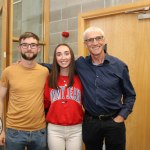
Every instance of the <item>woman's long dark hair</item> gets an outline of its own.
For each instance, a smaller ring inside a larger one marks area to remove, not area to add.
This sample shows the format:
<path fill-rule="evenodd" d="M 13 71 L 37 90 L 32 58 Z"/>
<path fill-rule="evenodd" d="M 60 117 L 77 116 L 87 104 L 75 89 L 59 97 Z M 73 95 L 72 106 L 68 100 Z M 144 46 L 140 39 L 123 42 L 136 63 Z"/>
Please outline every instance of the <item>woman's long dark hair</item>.
<path fill-rule="evenodd" d="M 58 83 L 58 79 L 60 72 L 60 67 L 57 62 L 56 57 L 56 52 L 57 48 L 61 46 L 65 46 L 69 48 L 71 56 L 71 61 L 69 67 L 69 73 L 68 75 L 69 79 L 69 83 L 67 87 L 68 87 L 72 86 L 74 82 L 75 66 L 75 60 L 73 51 L 70 46 L 64 43 L 57 45 L 57 47 L 55 49 L 53 57 L 53 63 L 51 72 L 49 76 L 49 87 L 56 89 L 58 89 L 59 88 Z"/>

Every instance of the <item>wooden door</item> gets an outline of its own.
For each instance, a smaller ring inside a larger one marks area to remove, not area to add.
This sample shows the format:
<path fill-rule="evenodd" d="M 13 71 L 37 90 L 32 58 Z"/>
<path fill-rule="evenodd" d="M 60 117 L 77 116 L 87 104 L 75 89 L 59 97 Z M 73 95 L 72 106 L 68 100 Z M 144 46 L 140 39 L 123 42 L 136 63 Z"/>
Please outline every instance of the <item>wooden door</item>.
<path fill-rule="evenodd" d="M 125 13 L 133 7 L 128 5 L 128 9 L 116 14 L 118 7 L 115 8 L 115 12 L 114 14 L 98 17 L 91 18 L 84 21 L 85 25 L 85 29 L 88 26 L 98 26 L 104 30 L 108 45 L 107 48 L 108 53 L 117 57 L 124 61 L 128 65 L 129 69 L 130 76 L 136 92 L 137 96 L 135 104 L 133 111 L 126 121 L 126 129 L 127 145 L 126 150 L 150 150 L 150 141 L 149 143 L 150 135 L 150 112 L 149 108 L 150 104 L 150 59 L 150 19 L 144 19 L 138 20 L 139 11 L 138 13 L 132 10 L 130 13 Z M 138 2 L 138 7 L 135 9 L 141 9 L 141 8 Z M 146 13 L 150 13 L 149 9 Z M 150 6 L 149 3 L 146 4 Z"/>

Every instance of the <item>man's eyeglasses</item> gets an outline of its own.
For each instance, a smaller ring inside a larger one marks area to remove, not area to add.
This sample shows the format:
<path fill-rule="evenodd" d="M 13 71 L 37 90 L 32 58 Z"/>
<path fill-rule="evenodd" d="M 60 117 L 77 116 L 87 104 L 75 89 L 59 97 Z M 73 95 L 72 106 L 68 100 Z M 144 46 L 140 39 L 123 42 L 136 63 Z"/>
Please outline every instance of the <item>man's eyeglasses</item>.
<path fill-rule="evenodd" d="M 30 48 L 29 47 L 29 45 L 31 49 L 36 49 L 38 46 L 38 44 L 34 43 L 29 44 L 27 43 L 22 43 L 20 44 L 21 48 L 26 49 Z"/>
<path fill-rule="evenodd" d="M 94 43 L 94 39 L 95 40 L 98 42 L 102 41 L 103 37 L 104 36 L 96 36 L 98 37 L 86 39 L 85 42 L 88 42 L 86 43 L 90 44 Z"/>

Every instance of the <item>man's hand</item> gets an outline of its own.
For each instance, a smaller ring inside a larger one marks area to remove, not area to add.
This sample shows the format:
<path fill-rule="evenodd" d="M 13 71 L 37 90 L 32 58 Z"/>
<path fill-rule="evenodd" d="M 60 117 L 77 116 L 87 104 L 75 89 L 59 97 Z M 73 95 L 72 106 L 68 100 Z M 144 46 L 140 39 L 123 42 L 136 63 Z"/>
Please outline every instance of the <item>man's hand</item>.
<path fill-rule="evenodd" d="M 119 116 L 116 116 L 113 120 L 118 123 L 124 122 L 124 118 L 122 116 L 118 115 Z"/>
<path fill-rule="evenodd" d="M 5 134 L 4 129 L 0 135 L 0 145 L 4 145 L 5 143 Z"/>

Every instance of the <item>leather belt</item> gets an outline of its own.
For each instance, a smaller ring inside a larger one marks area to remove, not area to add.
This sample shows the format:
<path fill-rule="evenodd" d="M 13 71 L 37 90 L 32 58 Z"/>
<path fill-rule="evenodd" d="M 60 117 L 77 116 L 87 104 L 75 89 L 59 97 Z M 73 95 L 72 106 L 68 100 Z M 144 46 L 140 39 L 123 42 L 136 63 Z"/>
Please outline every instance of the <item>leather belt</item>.
<path fill-rule="evenodd" d="M 85 116 L 91 117 L 93 119 L 106 120 L 112 119 L 113 118 L 117 116 L 117 112 L 105 115 L 98 115 L 100 116 L 91 115 L 89 112 L 85 111 Z"/>

